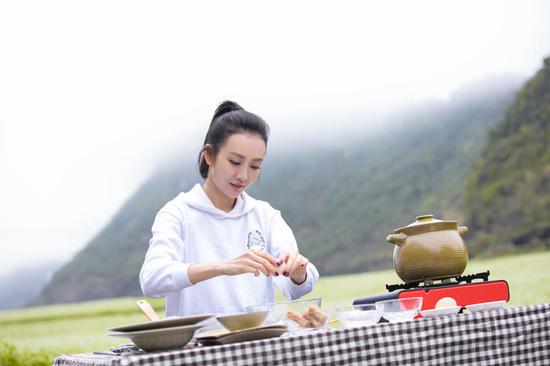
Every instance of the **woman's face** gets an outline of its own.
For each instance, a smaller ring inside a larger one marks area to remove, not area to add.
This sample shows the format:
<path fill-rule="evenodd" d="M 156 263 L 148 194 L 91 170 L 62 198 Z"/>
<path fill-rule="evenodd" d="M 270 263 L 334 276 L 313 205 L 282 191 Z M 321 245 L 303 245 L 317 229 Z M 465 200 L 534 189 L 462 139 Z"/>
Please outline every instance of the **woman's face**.
<path fill-rule="evenodd" d="M 225 143 L 220 149 L 215 159 L 212 159 L 211 150 L 207 149 L 205 156 L 209 168 L 208 179 L 210 179 L 217 189 L 227 196 L 234 199 L 257 179 L 260 172 L 261 166 L 266 153 L 266 146 L 262 138 L 258 135 L 247 133 L 237 133 L 230 136 Z"/>

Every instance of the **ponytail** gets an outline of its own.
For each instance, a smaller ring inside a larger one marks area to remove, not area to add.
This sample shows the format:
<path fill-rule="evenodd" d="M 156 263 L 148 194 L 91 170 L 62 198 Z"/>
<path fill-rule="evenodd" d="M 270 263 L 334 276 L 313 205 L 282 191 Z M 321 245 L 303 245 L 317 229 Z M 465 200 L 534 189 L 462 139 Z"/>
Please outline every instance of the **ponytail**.
<path fill-rule="evenodd" d="M 235 102 L 231 101 L 223 101 L 217 108 L 212 119 L 212 122 L 216 119 L 227 113 L 240 110 L 244 110 L 240 105 Z"/>

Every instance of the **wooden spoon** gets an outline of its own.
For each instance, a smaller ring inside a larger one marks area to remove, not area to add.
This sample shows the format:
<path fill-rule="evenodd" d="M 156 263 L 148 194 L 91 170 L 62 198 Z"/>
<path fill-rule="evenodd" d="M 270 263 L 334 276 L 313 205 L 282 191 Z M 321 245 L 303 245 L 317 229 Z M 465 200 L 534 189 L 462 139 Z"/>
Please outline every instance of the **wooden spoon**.
<path fill-rule="evenodd" d="M 139 308 L 145 315 L 150 321 L 157 321 L 161 319 L 159 317 L 151 305 L 145 300 L 139 300 L 135 303 Z"/>

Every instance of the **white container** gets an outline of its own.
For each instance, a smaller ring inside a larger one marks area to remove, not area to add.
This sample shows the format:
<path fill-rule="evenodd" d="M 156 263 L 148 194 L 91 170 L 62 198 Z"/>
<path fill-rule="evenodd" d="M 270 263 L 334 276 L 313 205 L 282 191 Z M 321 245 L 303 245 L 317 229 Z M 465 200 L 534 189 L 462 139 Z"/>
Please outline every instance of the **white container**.
<path fill-rule="evenodd" d="M 424 310 L 420 312 L 422 316 L 422 317 L 427 318 L 433 317 L 444 316 L 455 315 L 459 313 L 462 307 L 460 306 L 451 306 L 447 307 L 442 307 L 434 309 Z"/>
<path fill-rule="evenodd" d="M 503 306 L 507 303 L 504 299 L 499 301 L 488 302 L 475 304 L 466 305 L 465 307 L 471 312 L 475 312 L 491 310 L 503 308 Z"/>

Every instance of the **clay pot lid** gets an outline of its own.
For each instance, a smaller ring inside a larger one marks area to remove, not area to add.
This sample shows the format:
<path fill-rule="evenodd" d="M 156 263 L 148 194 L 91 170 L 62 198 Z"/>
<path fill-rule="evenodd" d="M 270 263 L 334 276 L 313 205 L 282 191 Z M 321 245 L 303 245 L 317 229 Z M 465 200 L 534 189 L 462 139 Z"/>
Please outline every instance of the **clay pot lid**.
<path fill-rule="evenodd" d="M 427 232 L 439 231 L 444 230 L 457 230 L 458 225 L 457 221 L 447 221 L 435 219 L 433 214 L 427 214 L 425 215 L 421 215 L 416 217 L 416 221 L 404 227 L 399 228 L 392 231 L 396 234 L 403 233 L 409 236 Z"/>

